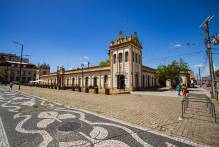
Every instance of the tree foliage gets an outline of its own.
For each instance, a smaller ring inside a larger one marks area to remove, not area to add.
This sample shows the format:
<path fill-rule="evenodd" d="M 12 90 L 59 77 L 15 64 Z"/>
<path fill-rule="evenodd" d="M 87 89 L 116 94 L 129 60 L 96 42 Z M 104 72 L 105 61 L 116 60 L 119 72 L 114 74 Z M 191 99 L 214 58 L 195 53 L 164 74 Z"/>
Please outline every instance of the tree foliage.
<path fill-rule="evenodd" d="M 103 66 L 108 65 L 110 64 L 110 60 L 108 59 L 106 60 L 100 61 L 99 66 Z"/>
<path fill-rule="evenodd" d="M 181 59 L 178 61 L 175 60 L 170 63 L 171 64 L 165 65 L 159 65 L 156 71 L 156 77 L 159 78 L 160 83 L 161 85 L 165 85 L 166 80 L 169 79 L 172 81 L 170 82 L 179 82 L 180 80 L 180 73 L 188 73 L 188 72 L 190 69 L 188 65 L 189 64 L 184 61 L 184 60 Z"/>

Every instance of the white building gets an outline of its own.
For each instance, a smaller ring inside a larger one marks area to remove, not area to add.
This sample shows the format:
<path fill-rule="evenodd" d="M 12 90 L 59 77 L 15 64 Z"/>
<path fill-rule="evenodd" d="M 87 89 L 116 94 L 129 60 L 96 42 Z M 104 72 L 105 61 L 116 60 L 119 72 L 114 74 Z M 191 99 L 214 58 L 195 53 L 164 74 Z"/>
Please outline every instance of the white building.
<path fill-rule="evenodd" d="M 142 47 L 141 43 L 138 38 L 137 33 L 131 34 L 133 35 L 127 36 L 123 35 L 120 31 L 117 38 L 110 43 L 109 48 L 109 54 L 110 64 L 105 66 L 98 66 L 82 68 L 64 71 L 66 70 L 62 67 L 57 70 L 57 72 L 51 73 L 47 75 L 40 76 L 40 79 L 45 80 L 47 85 L 56 85 L 62 87 L 83 87 L 81 88 L 90 87 L 98 87 L 99 89 L 110 88 L 111 90 L 115 90 L 124 89 L 128 91 L 131 91 L 140 89 L 144 89 L 154 87 L 158 85 L 158 81 L 155 76 L 155 69 L 142 65 Z"/>

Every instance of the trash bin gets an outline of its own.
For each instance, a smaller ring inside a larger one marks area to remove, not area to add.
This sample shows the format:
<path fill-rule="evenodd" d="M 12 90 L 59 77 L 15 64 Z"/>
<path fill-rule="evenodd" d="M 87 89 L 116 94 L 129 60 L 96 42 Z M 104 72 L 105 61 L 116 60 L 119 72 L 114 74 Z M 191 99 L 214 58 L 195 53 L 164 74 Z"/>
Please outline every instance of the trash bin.
<path fill-rule="evenodd" d="M 110 90 L 107 88 L 105 88 L 105 95 L 109 95 L 110 94 Z"/>
<path fill-rule="evenodd" d="M 94 89 L 94 93 L 97 94 L 98 94 L 98 87 L 95 87 Z"/>

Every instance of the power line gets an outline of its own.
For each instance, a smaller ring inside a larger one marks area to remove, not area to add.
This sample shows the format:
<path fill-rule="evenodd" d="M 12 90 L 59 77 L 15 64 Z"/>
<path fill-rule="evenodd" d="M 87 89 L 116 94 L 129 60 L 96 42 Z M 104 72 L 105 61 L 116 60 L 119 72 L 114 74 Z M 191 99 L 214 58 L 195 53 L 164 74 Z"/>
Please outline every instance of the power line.
<path fill-rule="evenodd" d="M 211 48 L 214 50 L 219 50 L 219 48 Z"/>
<path fill-rule="evenodd" d="M 160 60 L 163 59 L 164 60 L 169 58 L 173 58 L 185 56 L 189 56 L 199 54 L 203 52 L 206 52 L 202 50 L 200 51 L 192 52 L 188 53 L 180 54 L 172 56 L 168 56 L 159 58 L 155 58 L 147 60 L 146 61 Z"/>

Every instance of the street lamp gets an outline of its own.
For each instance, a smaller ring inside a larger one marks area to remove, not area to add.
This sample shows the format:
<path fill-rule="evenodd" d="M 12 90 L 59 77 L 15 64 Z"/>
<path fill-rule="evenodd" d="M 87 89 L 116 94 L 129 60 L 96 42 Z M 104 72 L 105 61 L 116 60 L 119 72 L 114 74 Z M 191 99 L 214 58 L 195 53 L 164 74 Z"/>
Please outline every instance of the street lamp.
<path fill-rule="evenodd" d="M 20 63 L 20 71 L 19 72 L 20 76 L 19 74 L 20 78 L 19 81 L 20 79 L 19 84 L 19 89 L 20 91 L 20 86 L 22 81 L 21 74 L 22 64 L 23 60 L 22 62 L 23 58 L 22 59 L 23 55 L 23 44 L 20 43 L 16 41 L 12 41 L 13 43 L 18 45 L 21 46 L 21 50 Z"/>
<path fill-rule="evenodd" d="M 82 88 L 84 87 L 84 83 L 83 80 L 84 82 L 83 77 L 83 72 L 84 64 L 81 64 L 82 72 Z"/>
<path fill-rule="evenodd" d="M 212 38 L 214 39 L 212 41 L 214 45 L 218 45 L 219 43 L 219 35 L 215 34 L 214 35 Z"/>

